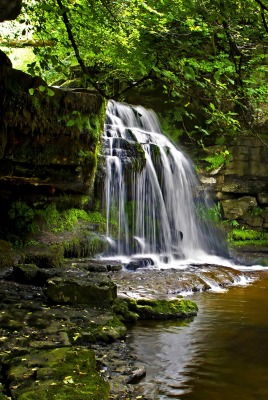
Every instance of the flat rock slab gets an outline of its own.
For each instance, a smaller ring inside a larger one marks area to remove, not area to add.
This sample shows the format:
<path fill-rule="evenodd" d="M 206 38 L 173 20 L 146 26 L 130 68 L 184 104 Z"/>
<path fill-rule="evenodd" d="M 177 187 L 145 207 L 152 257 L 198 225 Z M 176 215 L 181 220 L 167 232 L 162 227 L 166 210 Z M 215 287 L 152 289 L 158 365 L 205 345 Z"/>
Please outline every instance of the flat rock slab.
<path fill-rule="evenodd" d="M 55 303 L 68 304 L 86 304 L 92 307 L 109 307 L 112 302 L 117 298 L 117 291 L 115 283 L 107 276 L 102 274 L 87 274 L 83 279 L 79 278 L 68 278 L 56 277 L 48 280 L 45 289 L 45 293 L 49 300 Z"/>

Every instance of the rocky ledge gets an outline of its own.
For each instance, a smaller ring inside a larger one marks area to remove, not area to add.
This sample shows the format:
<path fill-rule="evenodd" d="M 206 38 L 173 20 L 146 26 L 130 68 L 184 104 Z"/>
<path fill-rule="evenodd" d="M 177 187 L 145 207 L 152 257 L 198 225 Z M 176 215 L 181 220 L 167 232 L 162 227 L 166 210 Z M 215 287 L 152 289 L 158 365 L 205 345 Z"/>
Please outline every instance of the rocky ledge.
<path fill-rule="evenodd" d="M 145 298 L 136 300 L 117 291 L 117 286 L 114 282 L 114 277 L 120 274 L 121 265 L 100 263 L 86 259 L 65 260 L 59 265 L 42 253 L 38 258 L 36 253 L 29 254 L 19 262 L 6 255 L 2 260 L 0 271 L 0 299 L 1 303 L 0 320 L 0 358 L 1 362 L 0 377 L 0 400 L 57 399 L 135 399 L 134 386 L 147 372 L 142 368 L 137 368 L 125 340 L 127 332 L 126 322 L 134 323 L 139 319 L 152 319 L 183 318 L 197 314 L 197 307 L 195 303 L 175 296 L 172 300 L 161 298 L 156 300 Z"/>

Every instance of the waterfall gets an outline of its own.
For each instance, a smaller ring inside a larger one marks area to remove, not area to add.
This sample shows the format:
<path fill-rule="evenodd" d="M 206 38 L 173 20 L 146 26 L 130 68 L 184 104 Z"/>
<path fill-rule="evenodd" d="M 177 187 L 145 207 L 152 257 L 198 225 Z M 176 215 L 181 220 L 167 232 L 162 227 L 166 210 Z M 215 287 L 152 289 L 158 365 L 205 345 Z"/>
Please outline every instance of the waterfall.
<path fill-rule="evenodd" d="M 227 257 L 228 253 L 227 247 L 223 238 L 213 222 L 203 216 L 208 213 L 211 201 L 201 186 L 190 159 L 161 132 L 161 128 L 155 113 L 140 106 L 135 106 L 109 101 L 107 109 L 104 133 L 104 140 L 106 151 L 106 174 L 105 191 L 107 219 L 107 239 L 111 245 L 111 253 L 121 255 L 131 255 L 135 254 L 148 255 L 156 254 L 166 262 L 178 259 L 192 259 L 199 254 L 207 254 Z M 112 229 L 113 223 L 117 225 L 116 229 Z"/>

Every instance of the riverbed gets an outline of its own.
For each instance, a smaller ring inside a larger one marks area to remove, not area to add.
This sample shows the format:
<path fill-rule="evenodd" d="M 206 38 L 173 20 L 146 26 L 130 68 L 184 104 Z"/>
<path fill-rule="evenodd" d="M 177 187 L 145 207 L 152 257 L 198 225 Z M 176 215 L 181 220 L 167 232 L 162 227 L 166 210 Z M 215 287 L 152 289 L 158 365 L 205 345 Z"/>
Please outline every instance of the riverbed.
<path fill-rule="evenodd" d="M 144 380 L 136 386 L 137 396 L 142 395 L 144 399 L 161 400 L 181 399 L 196 400 L 268 400 L 268 271 L 263 270 L 251 275 L 252 279 L 247 285 L 230 287 L 225 291 L 216 292 L 210 291 L 193 294 L 188 297 L 198 304 L 199 310 L 197 317 L 184 321 L 160 322 L 142 322 L 133 326 L 129 332 L 128 341 L 138 365 L 142 365 L 146 368 L 147 374 Z"/>

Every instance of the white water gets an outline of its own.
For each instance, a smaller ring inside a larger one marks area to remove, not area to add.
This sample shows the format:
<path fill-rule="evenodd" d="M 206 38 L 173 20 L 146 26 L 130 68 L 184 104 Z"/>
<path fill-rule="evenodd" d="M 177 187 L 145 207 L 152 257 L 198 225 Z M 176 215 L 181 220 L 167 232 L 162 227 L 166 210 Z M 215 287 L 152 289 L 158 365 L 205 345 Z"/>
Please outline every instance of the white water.
<path fill-rule="evenodd" d="M 208 213 L 211 202 L 202 189 L 189 158 L 166 137 L 161 132 L 161 128 L 154 112 L 143 108 L 110 101 L 107 108 L 104 137 L 106 144 L 106 183 L 107 239 L 111 245 L 111 254 L 118 256 L 150 256 L 156 264 L 164 265 L 168 263 L 170 267 L 175 261 L 177 267 L 186 260 L 194 260 L 201 263 L 211 257 L 228 256 L 227 247 L 223 238 L 212 222 L 201 217 Z M 134 172 L 129 155 L 125 152 L 126 143 L 130 143 L 135 149 L 135 142 L 140 143 L 147 163 L 141 172 Z M 113 221 L 118 221 L 118 236 L 113 238 L 111 226 Z"/>

